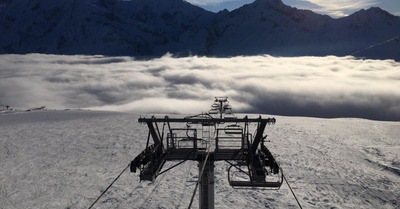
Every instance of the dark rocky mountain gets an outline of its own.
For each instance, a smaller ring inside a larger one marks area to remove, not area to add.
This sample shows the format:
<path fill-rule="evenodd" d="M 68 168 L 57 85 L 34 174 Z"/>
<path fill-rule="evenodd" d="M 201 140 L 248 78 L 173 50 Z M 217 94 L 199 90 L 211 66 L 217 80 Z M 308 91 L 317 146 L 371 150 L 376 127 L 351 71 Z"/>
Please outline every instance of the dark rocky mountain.
<path fill-rule="evenodd" d="M 0 53 L 41 53 L 64 54 L 90 54 L 144 56 L 159 56 L 168 52 L 181 56 L 190 55 L 225 56 L 267 54 L 278 56 L 329 55 L 343 56 L 353 54 L 376 58 L 379 52 L 379 57 L 400 60 L 400 52 L 387 43 L 383 51 L 381 46 L 374 53 L 374 46 L 400 35 L 400 17 L 392 15 L 379 8 L 371 8 L 367 10 L 361 10 L 347 17 L 336 19 L 306 10 L 301 10 L 285 5 L 279 0 L 259 0 L 230 12 L 226 10 L 218 13 L 210 12 L 181 0 L 134 0 L 130 1 L 112 0 L 1 0 L 0 5 Z M 381 53 L 386 50 L 391 51 L 386 55 Z M 360 53 L 364 49 L 368 49 L 368 53 Z M 393 43 L 393 47 L 399 46 Z"/>

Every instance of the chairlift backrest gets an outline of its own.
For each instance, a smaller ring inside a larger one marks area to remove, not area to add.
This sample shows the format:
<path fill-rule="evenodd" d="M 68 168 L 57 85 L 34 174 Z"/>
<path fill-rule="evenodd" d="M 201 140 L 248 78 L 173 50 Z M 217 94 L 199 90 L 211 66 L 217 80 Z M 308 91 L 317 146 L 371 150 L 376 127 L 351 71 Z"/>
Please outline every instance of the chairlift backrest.
<path fill-rule="evenodd" d="M 243 134 L 243 128 L 240 126 L 236 124 L 232 125 L 229 125 L 224 128 L 225 135 L 226 134 Z"/>

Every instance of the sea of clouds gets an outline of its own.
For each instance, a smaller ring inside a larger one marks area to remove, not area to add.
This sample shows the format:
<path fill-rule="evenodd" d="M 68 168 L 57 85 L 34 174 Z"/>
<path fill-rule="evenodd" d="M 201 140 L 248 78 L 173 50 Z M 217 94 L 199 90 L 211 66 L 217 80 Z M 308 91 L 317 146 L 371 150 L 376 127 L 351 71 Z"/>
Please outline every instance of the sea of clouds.
<path fill-rule="evenodd" d="M 381 120 L 400 120 L 400 63 L 392 60 L 364 60 L 351 57 L 298 57 L 288 58 L 267 56 L 232 57 L 228 58 L 193 57 L 176 58 L 170 55 L 151 59 L 137 59 L 133 57 L 84 56 L 80 55 L 69 56 L 57 55 L 29 54 L 27 55 L 0 55 L 0 106 L 7 105 L 17 109 L 31 108 L 44 105 L 50 109 L 84 108 L 142 113 L 173 113 L 196 114 L 209 109 L 215 96 L 228 96 L 235 112 L 321 117 L 354 117 Z"/>

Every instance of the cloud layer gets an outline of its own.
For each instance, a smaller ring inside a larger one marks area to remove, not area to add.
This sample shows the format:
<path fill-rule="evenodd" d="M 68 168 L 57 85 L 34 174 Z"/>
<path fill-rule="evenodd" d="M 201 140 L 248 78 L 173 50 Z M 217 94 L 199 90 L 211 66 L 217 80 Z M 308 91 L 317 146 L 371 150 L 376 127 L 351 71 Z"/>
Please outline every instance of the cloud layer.
<path fill-rule="evenodd" d="M 372 6 L 377 5 L 377 0 L 332 0 L 328 1 L 324 0 L 298 0 L 300 1 L 308 3 L 308 5 L 310 5 L 308 9 L 318 12 L 331 15 L 332 16 L 338 17 L 347 16 L 348 12 L 348 11 L 352 11 L 359 10 L 363 8 L 368 8 Z"/>
<path fill-rule="evenodd" d="M 373 6 L 379 6 L 382 2 L 375 0 L 328 0 L 330 1 L 322 0 L 283 0 L 284 3 L 290 6 L 311 10 L 318 13 L 327 14 L 333 17 L 341 17 L 346 16 L 352 13 L 361 9 L 365 9 L 369 8 Z M 192 4 L 202 6 L 206 8 L 218 5 L 221 7 L 227 7 L 234 6 L 238 7 L 244 4 L 252 3 L 254 1 L 248 0 L 245 2 L 237 0 L 186 0 Z M 220 9 L 215 11 L 220 10 L 224 8 L 218 8 Z"/>
<path fill-rule="evenodd" d="M 177 113 L 194 114 L 208 110 L 215 96 L 228 96 L 235 112 L 241 112 L 322 117 L 356 117 L 383 120 L 400 120 L 400 63 L 389 60 L 358 60 L 351 57 L 310 57 L 280 58 L 268 56 L 217 58 L 196 57 L 174 58 L 168 55 L 163 57 L 149 60 L 139 60 L 129 57 L 73 56 L 32 54 L 28 55 L 0 55 L 0 105 L 9 105 L 15 108 L 28 108 L 45 105 L 49 108 L 86 108 L 125 111 L 141 113 Z"/>

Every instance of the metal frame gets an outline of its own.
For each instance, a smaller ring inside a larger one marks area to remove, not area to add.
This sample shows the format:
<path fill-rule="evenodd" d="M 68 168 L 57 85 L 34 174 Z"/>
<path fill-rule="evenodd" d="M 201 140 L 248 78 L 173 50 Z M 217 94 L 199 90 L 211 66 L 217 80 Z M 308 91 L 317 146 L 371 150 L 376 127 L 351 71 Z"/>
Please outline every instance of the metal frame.
<path fill-rule="evenodd" d="M 140 171 L 140 180 L 148 180 L 153 181 L 161 174 L 172 168 L 162 171 L 161 170 L 166 161 L 179 161 L 183 162 L 190 160 L 199 162 L 199 173 L 201 164 L 209 165 L 202 174 L 200 186 L 200 208 L 214 208 L 214 191 L 213 186 L 214 178 L 213 169 L 209 169 L 210 166 L 214 167 L 214 161 L 226 161 L 231 165 L 228 171 L 228 179 L 231 186 L 236 187 L 248 187 L 279 188 L 282 183 L 279 176 L 280 170 L 279 166 L 271 153 L 264 144 L 264 132 L 267 125 L 272 125 L 276 122 L 275 118 L 250 118 L 246 116 L 243 118 L 235 118 L 231 117 L 223 118 L 214 118 L 207 114 L 193 117 L 179 118 L 170 118 L 167 116 L 160 118 L 153 117 L 149 118 L 139 118 L 137 122 L 147 124 L 149 133 L 145 150 L 134 159 L 131 164 L 131 171 L 135 173 L 138 168 Z M 213 138 L 208 139 L 198 138 L 199 127 L 203 132 L 205 127 L 213 127 L 216 134 Z M 246 181 L 233 179 L 233 167 L 239 172 L 249 177 Z M 249 132 L 249 123 L 257 123 L 254 137 Z M 275 176 L 277 180 L 273 181 L 267 180 L 266 176 Z M 233 141 L 236 146 L 223 146 L 223 143 L 228 143 Z M 189 146 L 180 146 L 183 142 L 188 142 Z M 183 124 L 183 128 L 175 127 L 176 124 Z M 181 134 L 186 132 L 186 136 L 177 135 L 179 131 Z M 163 125 L 160 133 L 159 123 Z M 150 138 L 152 138 L 152 144 L 150 145 Z M 225 125 L 224 129 L 219 127 Z M 235 163 L 228 162 L 233 160 Z"/>

